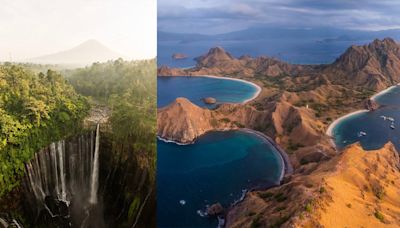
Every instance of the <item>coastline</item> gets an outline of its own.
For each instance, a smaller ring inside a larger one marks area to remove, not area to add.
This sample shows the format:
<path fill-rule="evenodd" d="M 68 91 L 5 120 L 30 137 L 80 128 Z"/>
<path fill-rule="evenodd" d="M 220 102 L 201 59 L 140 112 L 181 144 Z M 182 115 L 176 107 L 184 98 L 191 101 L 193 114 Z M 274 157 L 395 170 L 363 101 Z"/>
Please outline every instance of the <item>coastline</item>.
<path fill-rule="evenodd" d="M 265 140 L 275 148 L 282 163 L 282 169 L 281 174 L 279 179 L 280 183 L 283 180 L 284 176 L 289 175 L 293 173 L 293 168 L 290 161 L 288 154 L 271 138 L 261 132 L 256 131 L 252 129 L 246 128 L 233 129 L 228 128 L 226 129 L 222 129 L 218 130 L 208 131 L 198 137 L 200 137 L 208 133 L 215 132 L 237 131 L 240 131 L 248 133 L 256 136 L 261 138 Z M 188 143 L 183 143 L 173 140 L 168 139 L 158 136 L 157 135 L 157 139 L 162 141 L 166 143 L 173 143 L 182 146 L 194 144 L 197 138 L 192 141 Z"/>
<path fill-rule="evenodd" d="M 331 138 L 331 142 L 334 147 L 337 148 L 336 145 L 335 141 L 334 143 L 333 129 L 342 121 L 350 117 L 363 113 L 369 112 L 369 110 L 365 109 L 361 109 L 347 114 L 336 119 L 329 125 L 325 133 L 327 135 Z M 397 86 L 399 86 L 400 84 L 400 83 L 395 85 L 394 85 L 387 88 L 377 93 L 370 97 L 370 99 L 376 101 L 377 97 L 381 96 L 385 94 Z"/>
<path fill-rule="evenodd" d="M 250 85 L 256 88 L 256 91 L 252 97 L 241 102 L 241 104 L 245 104 L 253 100 L 258 97 L 262 90 L 262 88 L 258 85 L 252 82 L 241 79 L 229 77 L 222 76 L 206 75 L 197 75 L 193 77 L 201 77 L 214 78 L 226 80 L 229 80 L 242 82 L 246 84 Z M 191 75 L 190 77 L 192 77 Z"/>
<path fill-rule="evenodd" d="M 191 141 L 193 142 L 187 143 L 183 143 L 176 141 L 164 138 L 160 137 L 162 136 L 157 135 L 157 137 L 156 135 L 157 139 L 166 143 L 172 143 L 182 146 L 187 145 L 194 144 L 195 140 Z"/>
<path fill-rule="evenodd" d="M 376 101 L 376 98 L 382 95 L 383 95 L 391 90 L 397 86 L 400 85 L 400 83 L 397 84 L 392 86 L 391 86 L 373 95 L 370 99 Z"/>
<path fill-rule="evenodd" d="M 246 128 L 239 129 L 239 131 L 241 131 L 249 133 L 257 136 L 265 140 L 275 148 L 282 162 L 282 170 L 280 178 L 280 183 L 286 175 L 289 175 L 293 173 L 293 168 L 290 161 L 288 154 L 276 143 L 273 139 L 261 132 Z"/>
<path fill-rule="evenodd" d="M 218 79 L 227 80 L 238 81 L 252 86 L 255 87 L 256 90 L 252 97 L 241 102 L 236 104 L 245 104 L 253 100 L 258 97 L 262 90 L 262 88 L 258 85 L 252 82 L 241 79 L 229 77 L 222 76 L 206 75 L 183 75 L 181 76 L 156 76 L 159 77 L 199 77 L 214 78 Z"/>
<path fill-rule="evenodd" d="M 326 135 L 333 138 L 333 129 L 342 121 L 352 116 L 357 115 L 361 113 L 369 112 L 369 110 L 363 109 L 362 110 L 358 110 L 347 114 L 336 119 L 331 123 L 326 131 Z"/>

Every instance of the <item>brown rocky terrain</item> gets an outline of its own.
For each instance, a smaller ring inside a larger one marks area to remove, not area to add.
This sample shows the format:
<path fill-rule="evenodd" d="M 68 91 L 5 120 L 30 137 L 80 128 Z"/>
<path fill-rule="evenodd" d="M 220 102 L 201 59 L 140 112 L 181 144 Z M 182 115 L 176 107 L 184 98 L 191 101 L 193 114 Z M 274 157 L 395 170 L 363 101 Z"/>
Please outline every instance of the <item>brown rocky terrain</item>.
<path fill-rule="evenodd" d="M 329 75 L 331 80 L 336 82 L 343 81 L 350 82 L 354 85 L 369 87 L 370 89 L 380 90 L 384 89 L 390 85 L 400 82 L 400 47 L 392 38 L 386 38 L 381 40 L 376 39 L 370 44 L 362 46 L 352 46 L 332 64 L 327 67 L 323 72 Z"/>
<path fill-rule="evenodd" d="M 181 59 L 185 59 L 189 57 L 185 54 L 181 53 L 176 53 L 171 56 L 172 58 L 177 60 Z"/>
<path fill-rule="evenodd" d="M 334 148 L 325 132 L 330 123 L 340 116 L 358 109 L 367 108 L 371 110 L 378 108 L 377 104 L 368 98 L 373 94 L 387 87 L 400 82 L 400 46 L 388 37 L 363 46 L 352 46 L 332 64 L 322 65 L 293 65 L 268 57 L 260 57 L 254 58 L 247 56 L 236 58 L 220 48 L 213 48 L 205 55 L 197 58 L 198 64 L 192 69 L 177 69 L 164 66 L 158 69 L 158 76 L 190 76 L 207 75 L 226 76 L 248 80 L 259 85 L 263 90 L 255 100 L 245 104 L 224 104 L 213 110 L 204 109 L 194 105 L 187 100 L 183 102 L 179 99 L 169 106 L 158 110 L 158 135 L 168 139 L 189 143 L 208 131 L 242 128 L 250 128 L 264 133 L 272 138 L 287 151 L 296 173 L 284 179 L 284 185 L 265 191 L 249 193 L 243 202 L 230 210 L 228 216 L 228 227 L 266 227 L 283 225 L 283 227 L 351 227 L 358 225 L 365 227 L 394 226 L 399 225 L 396 217 L 400 211 L 400 203 L 394 199 L 395 186 L 400 186 L 398 182 L 398 157 L 392 145 L 386 145 L 382 150 L 365 153 L 359 145 L 353 145 L 342 154 Z M 379 199 L 382 189 L 388 193 L 387 198 Z M 353 215 L 365 220 L 350 221 Z M 339 219 L 335 214 L 336 210 L 341 210 Z M 360 197 L 361 191 L 364 198 Z"/>
<path fill-rule="evenodd" d="M 163 66 L 158 69 L 158 76 L 176 76 L 185 75 L 189 76 L 202 75 L 209 75 L 239 77 L 279 77 L 291 76 L 279 82 L 284 83 L 295 83 L 302 79 L 308 81 L 311 79 L 322 82 L 341 85 L 348 87 L 355 87 L 359 86 L 367 88 L 371 90 L 381 90 L 389 86 L 400 82 L 400 46 L 392 38 L 386 38 L 382 40 L 375 39 L 372 43 L 361 46 L 352 46 L 332 64 L 322 65 L 304 65 L 290 64 L 271 57 L 263 56 L 255 58 L 248 56 L 243 56 L 237 59 L 220 47 L 211 48 L 208 53 L 197 58 L 197 65 L 192 68 L 184 70 Z"/>
<path fill-rule="evenodd" d="M 398 187 L 400 183 L 400 162 L 398 153 L 392 144 L 388 143 L 382 149 L 365 152 L 359 144 L 354 144 L 345 149 L 343 153 L 326 162 L 320 163 L 311 163 L 299 169 L 292 175 L 291 180 L 281 186 L 264 191 L 258 191 L 249 193 L 245 201 L 241 202 L 229 211 L 227 218 L 227 227 L 349 227 L 400 227 L 400 200 L 398 196 Z"/>

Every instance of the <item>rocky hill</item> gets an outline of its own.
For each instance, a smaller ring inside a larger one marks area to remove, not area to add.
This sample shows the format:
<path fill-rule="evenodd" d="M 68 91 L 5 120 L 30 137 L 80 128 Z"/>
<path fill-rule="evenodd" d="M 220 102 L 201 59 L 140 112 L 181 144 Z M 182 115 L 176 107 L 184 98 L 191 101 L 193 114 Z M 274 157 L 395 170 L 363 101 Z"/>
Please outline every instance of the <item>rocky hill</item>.
<path fill-rule="evenodd" d="M 311 163 L 296 172 L 288 182 L 278 187 L 263 191 L 251 192 L 245 200 L 229 211 L 227 219 L 227 227 L 341 227 L 400 227 L 400 202 L 398 195 L 398 186 L 400 185 L 399 156 L 393 145 L 389 143 L 381 149 L 374 151 L 364 151 L 359 144 L 352 145 L 339 155 L 329 161 L 321 163 Z"/>
<path fill-rule="evenodd" d="M 343 82 L 343 80 L 353 85 L 364 86 L 377 90 L 381 90 L 393 84 L 400 82 L 400 47 L 392 38 L 386 38 L 382 40 L 375 39 L 371 44 L 360 46 L 352 46 L 332 64 L 327 67 L 323 70 L 323 73 L 327 74 L 333 82 Z"/>
<path fill-rule="evenodd" d="M 271 57 L 263 56 L 254 58 L 245 55 L 239 58 L 235 58 L 229 53 L 220 47 L 211 48 L 208 53 L 197 58 L 197 65 L 189 69 L 172 69 L 165 66 L 159 68 L 158 76 L 199 75 L 205 75 L 209 74 L 214 75 L 238 77 L 279 77 L 290 76 L 293 80 L 293 77 L 307 77 L 317 78 L 348 87 L 352 87 L 361 86 L 373 90 L 380 90 L 396 83 L 400 83 L 400 46 L 392 38 L 386 38 L 382 40 L 375 39 L 372 43 L 361 46 L 352 46 L 333 63 L 326 65 L 302 65 L 290 64 Z"/>

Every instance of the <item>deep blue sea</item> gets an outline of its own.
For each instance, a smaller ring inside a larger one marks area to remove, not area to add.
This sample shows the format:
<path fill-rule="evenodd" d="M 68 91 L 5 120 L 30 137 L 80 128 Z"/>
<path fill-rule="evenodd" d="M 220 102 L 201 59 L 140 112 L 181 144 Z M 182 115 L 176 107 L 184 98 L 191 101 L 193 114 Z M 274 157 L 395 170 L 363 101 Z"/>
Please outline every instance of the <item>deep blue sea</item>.
<path fill-rule="evenodd" d="M 251 188 L 260 184 L 267 186 L 273 185 L 279 181 L 283 164 L 276 149 L 260 137 L 243 131 L 230 131 L 226 132 L 213 132 L 200 137 L 194 144 L 182 146 L 172 143 L 168 143 L 158 140 L 157 187 L 157 219 L 158 227 L 216 227 L 218 223 L 215 219 L 209 219 L 200 216 L 196 211 L 205 209 L 207 205 L 219 202 L 226 207 L 241 197 L 243 189 Z M 185 201 L 184 206 L 179 201 Z"/>
<path fill-rule="evenodd" d="M 210 105 L 205 104 L 201 98 L 210 97 L 216 98 L 217 103 L 240 103 L 248 99 L 253 97 L 257 90 L 256 86 L 239 81 L 205 77 L 157 77 L 158 89 L 158 97 L 157 102 L 158 108 L 163 107 L 173 102 L 178 97 L 184 97 L 189 99 L 193 103 L 202 107 L 214 108 L 216 104 Z"/>
<path fill-rule="evenodd" d="M 383 106 L 380 109 L 373 111 L 357 114 L 343 120 L 333 129 L 333 135 L 335 138 L 336 145 L 340 148 L 344 147 L 355 142 L 360 142 L 364 149 L 370 150 L 381 148 L 386 142 L 391 141 L 395 145 L 397 149 L 400 149 L 400 87 L 396 86 L 389 90 L 388 92 L 381 95 L 376 98 L 377 102 Z M 391 117 L 395 119 L 394 123 L 395 129 L 391 129 L 391 120 L 384 120 L 381 116 Z M 359 136 L 360 131 L 366 132 L 366 136 Z"/>

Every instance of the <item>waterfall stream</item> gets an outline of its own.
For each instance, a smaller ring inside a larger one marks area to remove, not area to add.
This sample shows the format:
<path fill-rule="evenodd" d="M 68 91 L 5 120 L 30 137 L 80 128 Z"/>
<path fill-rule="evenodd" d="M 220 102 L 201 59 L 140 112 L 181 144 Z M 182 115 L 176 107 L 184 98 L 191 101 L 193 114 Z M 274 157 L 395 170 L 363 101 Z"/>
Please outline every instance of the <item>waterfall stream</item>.
<path fill-rule="evenodd" d="M 91 186 L 90 203 L 92 204 L 96 204 L 97 202 L 97 196 L 98 184 L 99 164 L 99 145 L 100 141 L 99 128 L 99 124 L 97 124 L 96 131 L 95 147 L 94 154 L 94 160 L 92 172 L 91 176 L 92 176 L 91 182 Z"/>
<path fill-rule="evenodd" d="M 36 153 L 34 158 L 30 162 L 25 165 L 26 169 L 25 180 L 29 196 L 33 200 L 32 204 L 37 208 L 39 215 L 43 210 L 47 212 L 47 217 L 56 218 L 67 221 L 63 223 L 71 225 L 71 219 L 76 224 L 80 224 L 86 219 L 86 215 L 90 214 L 90 210 L 100 210 L 95 206 L 98 202 L 97 194 L 99 186 L 99 164 L 100 136 L 99 125 L 97 125 L 96 130 L 84 135 L 74 137 L 66 141 L 62 140 L 52 143 L 46 148 Z"/>

